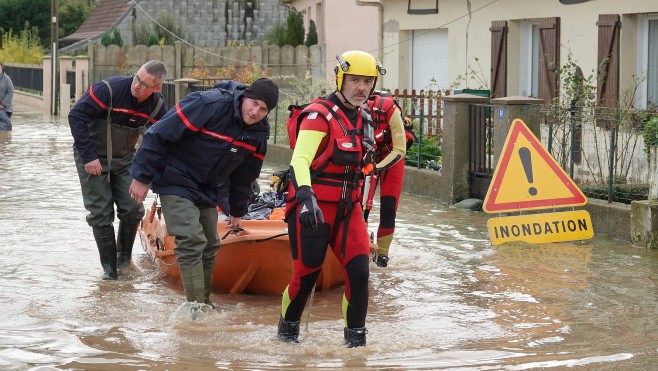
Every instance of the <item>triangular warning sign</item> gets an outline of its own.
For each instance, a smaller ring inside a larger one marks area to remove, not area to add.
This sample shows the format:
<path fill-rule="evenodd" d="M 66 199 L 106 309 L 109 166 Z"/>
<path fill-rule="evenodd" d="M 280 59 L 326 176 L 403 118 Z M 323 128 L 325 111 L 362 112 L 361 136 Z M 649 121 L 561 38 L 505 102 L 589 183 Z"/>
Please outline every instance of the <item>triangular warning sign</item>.
<path fill-rule="evenodd" d="M 483 210 L 488 213 L 495 213 L 524 210 L 584 205 L 587 201 L 583 193 L 542 145 L 538 138 L 532 133 L 522 120 L 515 119 L 510 129 L 483 205 Z"/>

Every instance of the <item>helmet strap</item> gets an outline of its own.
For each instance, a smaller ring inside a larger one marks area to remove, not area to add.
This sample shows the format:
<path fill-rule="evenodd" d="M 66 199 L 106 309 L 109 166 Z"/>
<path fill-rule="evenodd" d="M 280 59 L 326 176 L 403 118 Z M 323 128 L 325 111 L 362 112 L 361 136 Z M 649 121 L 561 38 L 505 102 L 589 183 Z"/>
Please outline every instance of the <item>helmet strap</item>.
<path fill-rule="evenodd" d="M 339 97 L 343 103 L 348 103 L 353 106 L 356 107 L 358 107 L 358 105 L 356 105 L 347 99 L 345 95 L 341 92 L 343 91 L 339 91 L 337 92 L 341 94 L 340 95 Z"/>

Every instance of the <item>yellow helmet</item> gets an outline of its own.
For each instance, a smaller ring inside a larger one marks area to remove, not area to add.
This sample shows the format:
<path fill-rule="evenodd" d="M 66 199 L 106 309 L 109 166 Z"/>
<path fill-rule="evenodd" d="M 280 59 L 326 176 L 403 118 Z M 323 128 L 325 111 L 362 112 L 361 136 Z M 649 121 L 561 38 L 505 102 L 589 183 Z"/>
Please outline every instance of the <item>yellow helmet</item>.
<path fill-rule="evenodd" d="M 357 75 L 374 77 L 376 83 L 378 74 L 384 75 L 386 71 L 375 57 L 363 51 L 351 50 L 335 56 L 339 63 L 335 66 L 334 70 L 336 77 L 337 90 L 340 91 L 342 87 L 343 79 L 345 74 Z"/>

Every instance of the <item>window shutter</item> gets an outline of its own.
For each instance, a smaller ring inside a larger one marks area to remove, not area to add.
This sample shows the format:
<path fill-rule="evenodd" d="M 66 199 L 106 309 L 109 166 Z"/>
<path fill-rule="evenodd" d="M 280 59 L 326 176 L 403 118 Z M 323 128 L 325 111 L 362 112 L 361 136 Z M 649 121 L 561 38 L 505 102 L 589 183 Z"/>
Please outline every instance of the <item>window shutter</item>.
<path fill-rule="evenodd" d="M 560 19 L 556 17 L 551 18 L 544 18 L 540 20 L 539 29 L 540 46 L 539 51 L 539 79 L 538 83 L 539 95 L 538 99 L 543 99 L 545 104 L 551 104 L 553 100 L 558 94 L 558 73 L 560 57 Z"/>
<path fill-rule="evenodd" d="M 619 94 L 620 54 L 619 50 L 620 40 L 620 29 L 621 27 L 620 16 L 615 14 L 609 15 L 601 14 L 597 23 L 598 29 L 598 61 L 597 84 L 597 97 L 600 105 L 613 108 L 618 106 Z"/>
<path fill-rule="evenodd" d="M 507 94 L 507 42 L 508 28 L 507 21 L 493 21 L 490 29 L 491 33 L 491 84 L 490 89 L 492 98 L 496 98 L 505 97 Z"/>

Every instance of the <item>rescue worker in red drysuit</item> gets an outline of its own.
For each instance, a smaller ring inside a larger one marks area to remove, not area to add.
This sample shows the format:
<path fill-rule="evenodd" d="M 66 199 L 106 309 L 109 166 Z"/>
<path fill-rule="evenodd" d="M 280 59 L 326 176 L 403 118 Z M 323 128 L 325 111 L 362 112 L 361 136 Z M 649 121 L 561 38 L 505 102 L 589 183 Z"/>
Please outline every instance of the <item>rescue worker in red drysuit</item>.
<path fill-rule="evenodd" d="M 379 183 L 380 201 L 380 218 L 377 233 L 377 248 L 375 260 L 376 265 L 380 267 L 386 267 L 389 259 L 389 249 L 392 242 L 395 226 L 395 220 L 404 177 L 404 158 L 408 147 L 413 140 L 413 135 L 406 132 L 403 118 L 399 107 L 391 95 L 386 93 L 378 93 L 370 96 L 367 103 L 372 114 L 375 133 L 376 159 L 377 163 L 375 171 L 377 177 L 371 185 L 372 189 Z M 366 221 L 370 210 L 366 209 L 364 213 Z M 364 195 L 365 199 L 369 195 Z"/>
<path fill-rule="evenodd" d="M 366 332 L 365 323 L 368 305 L 369 241 L 361 203 L 362 166 L 364 154 L 363 145 L 363 121 L 370 120 L 369 113 L 365 119 L 362 106 L 373 91 L 381 67 L 374 57 L 362 51 L 348 51 L 337 57 L 339 64 L 335 67 L 337 90 L 324 99 L 316 100 L 306 108 L 302 114 L 296 143 L 290 164 L 291 182 L 287 194 L 292 201 L 286 203 L 286 216 L 294 266 L 293 276 L 282 296 L 282 308 L 278 328 L 278 337 L 289 342 L 298 342 L 300 320 L 306 303 L 320 274 L 328 243 L 344 270 L 345 288 L 342 306 L 345 344 L 349 347 L 366 346 Z"/>

